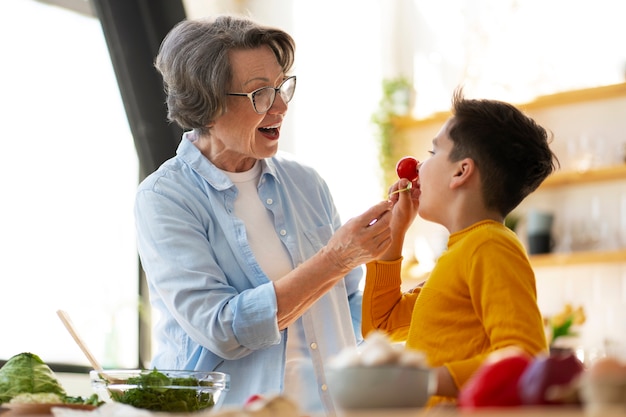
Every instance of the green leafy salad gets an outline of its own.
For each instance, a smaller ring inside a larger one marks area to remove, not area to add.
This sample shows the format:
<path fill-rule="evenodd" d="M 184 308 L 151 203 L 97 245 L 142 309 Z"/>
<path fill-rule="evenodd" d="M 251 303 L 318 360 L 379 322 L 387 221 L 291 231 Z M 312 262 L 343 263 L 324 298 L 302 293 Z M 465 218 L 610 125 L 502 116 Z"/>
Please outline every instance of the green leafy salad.
<path fill-rule="evenodd" d="M 209 381 L 201 381 L 192 377 L 171 377 L 155 370 L 128 379 L 125 384 L 133 387 L 122 390 L 109 386 L 109 394 L 114 401 L 130 405 L 139 408 L 155 411 L 182 412 L 192 412 L 201 410 L 211 407 L 215 404 L 213 394 L 214 393 L 197 389 L 203 386 L 210 387 L 214 384 Z"/>
<path fill-rule="evenodd" d="M 68 396 L 51 369 L 40 357 L 28 352 L 24 352 L 11 357 L 0 369 L 0 404 L 5 403 L 55 403 L 97 405 L 101 403 L 95 394 L 88 398 Z"/>

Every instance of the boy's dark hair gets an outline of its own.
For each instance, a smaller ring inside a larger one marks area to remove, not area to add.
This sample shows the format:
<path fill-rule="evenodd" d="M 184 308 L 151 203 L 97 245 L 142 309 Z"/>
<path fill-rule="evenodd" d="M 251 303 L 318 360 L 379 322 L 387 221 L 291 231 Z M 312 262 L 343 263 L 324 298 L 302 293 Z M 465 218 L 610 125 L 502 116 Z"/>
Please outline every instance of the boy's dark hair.
<path fill-rule="evenodd" d="M 474 160 L 481 174 L 483 200 L 487 208 L 497 210 L 504 216 L 508 215 L 521 201 L 538 187 L 559 165 L 558 159 L 549 146 L 550 138 L 546 130 L 511 104 L 495 100 L 479 99 L 465 99 L 461 87 L 454 92 L 452 111 L 454 117 L 448 134 L 454 146 L 449 159 L 456 161 L 468 157 Z"/>

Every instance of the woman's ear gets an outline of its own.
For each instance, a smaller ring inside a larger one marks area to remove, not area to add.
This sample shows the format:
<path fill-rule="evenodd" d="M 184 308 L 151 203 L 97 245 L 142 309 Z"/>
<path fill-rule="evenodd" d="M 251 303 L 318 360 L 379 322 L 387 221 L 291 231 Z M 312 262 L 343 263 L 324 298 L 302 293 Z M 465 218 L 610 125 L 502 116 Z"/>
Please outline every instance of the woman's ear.
<path fill-rule="evenodd" d="M 474 176 L 475 171 L 476 167 L 474 160 L 470 158 L 465 158 L 456 162 L 456 171 L 455 171 L 450 185 L 453 189 L 467 184 Z"/>

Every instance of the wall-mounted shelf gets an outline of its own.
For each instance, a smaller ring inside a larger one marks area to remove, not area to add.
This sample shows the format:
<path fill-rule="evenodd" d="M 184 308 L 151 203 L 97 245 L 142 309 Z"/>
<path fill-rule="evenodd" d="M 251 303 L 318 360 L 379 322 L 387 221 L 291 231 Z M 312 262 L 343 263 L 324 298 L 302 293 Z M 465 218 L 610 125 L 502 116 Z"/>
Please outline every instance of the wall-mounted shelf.
<path fill-rule="evenodd" d="M 612 166 L 582 171 L 565 171 L 557 172 L 550 176 L 541 184 L 540 189 L 550 188 L 569 185 L 578 185 L 588 183 L 626 179 L 626 164 L 622 165 Z"/>
<path fill-rule="evenodd" d="M 518 105 L 523 111 L 533 111 L 553 107 L 593 101 L 613 99 L 626 96 L 626 82 L 617 84 L 556 93 L 548 95 L 540 96 L 532 101 Z M 399 116 L 395 118 L 393 122 L 396 128 L 401 129 L 413 128 L 425 126 L 433 124 L 442 125 L 450 116 L 450 111 L 441 111 L 426 117 L 418 119 L 408 116 Z"/>
<path fill-rule="evenodd" d="M 585 251 L 566 253 L 558 253 L 535 255 L 530 256 L 530 260 L 533 267 L 544 267 L 567 266 L 589 264 L 626 263 L 626 249 L 620 249 L 609 251 Z"/>

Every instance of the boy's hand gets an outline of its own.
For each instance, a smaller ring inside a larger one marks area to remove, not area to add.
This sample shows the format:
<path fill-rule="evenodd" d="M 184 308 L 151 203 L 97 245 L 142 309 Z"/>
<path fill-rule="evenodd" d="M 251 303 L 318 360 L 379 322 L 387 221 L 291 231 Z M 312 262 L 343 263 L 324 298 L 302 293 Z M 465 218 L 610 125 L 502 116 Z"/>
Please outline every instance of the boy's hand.
<path fill-rule="evenodd" d="M 391 246 L 377 259 L 384 261 L 391 261 L 399 259 L 402 255 L 402 251 L 404 242 L 404 236 L 417 215 L 419 204 L 420 188 L 418 180 L 410 182 L 406 179 L 401 179 L 390 187 L 389 192 L 389 200 L 393 205 L 389 226 L 391 233 Z"/>
<path fill-rule="evenodd" d="M 421 192 L 418 180 L 412 183 L 405 179 L 401 179 L 390 187 L 390 192 L 389 199 L 394 205 L 392 212 L 391 226 L 392 236 L 404 235 L 416 217 L 418 212 L 419 204 L 419 197 Z"/>

